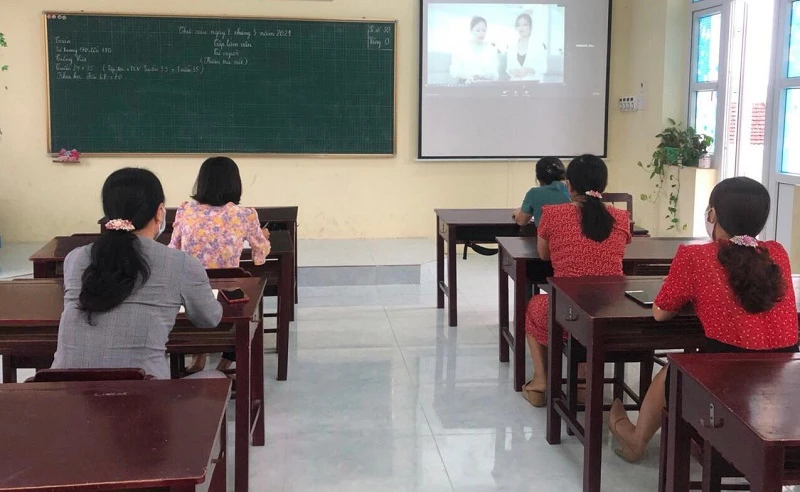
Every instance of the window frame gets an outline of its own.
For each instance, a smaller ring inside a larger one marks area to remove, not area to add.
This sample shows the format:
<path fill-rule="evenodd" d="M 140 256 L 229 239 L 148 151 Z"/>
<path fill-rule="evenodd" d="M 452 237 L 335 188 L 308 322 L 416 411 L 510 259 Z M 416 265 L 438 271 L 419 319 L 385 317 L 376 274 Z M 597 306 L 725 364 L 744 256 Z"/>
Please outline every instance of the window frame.
<path fill-rule="evenodd" d="M 711 156 L 713 167 L 721 169 L 724 157 L 728 151 L 726 135 L 726 106 L 724 102 L 727 98 L 728 58 L 731 24 L 730 20 L 731 0 L 702 0 L 696 1 L 690 0 L 690 21 L 691 45 L 689 79 L 688 103 L 686 119 L 688 126 L 696 127 L 697 96 L 699 92 L 716 91 L 717 104 L 714 140 L 714 152 Z M 720 35 L 718 76 L 716 82 L 697 82 L 699 43 L 699 22 L 701 18 L 720 13 Z"/>
<path fill-rule="evenodd" d="M 766 122 L 767 127 L 765 137 L 769 139 L 769 144 L 764 151 L 769 153 L 765 157 L 764 182 L 768 184 L 768 189 L 772 198 L 772 206 L 765 231 L 767 239 L 776 239 L 789 249 L 793 230 L 793 217 L 792 212 L 795 190 L 800 184 L 800 174 L 791 174 L 782 172 L 786 116 L 786 102 L 789 89 L 800 88 L 800 77 L 789 77 L 792 7 L 796 0 L 777 0 L 775 12 L 773 47 L 771 57 L 772 69 L 767 106 L 771 113 Z"/>

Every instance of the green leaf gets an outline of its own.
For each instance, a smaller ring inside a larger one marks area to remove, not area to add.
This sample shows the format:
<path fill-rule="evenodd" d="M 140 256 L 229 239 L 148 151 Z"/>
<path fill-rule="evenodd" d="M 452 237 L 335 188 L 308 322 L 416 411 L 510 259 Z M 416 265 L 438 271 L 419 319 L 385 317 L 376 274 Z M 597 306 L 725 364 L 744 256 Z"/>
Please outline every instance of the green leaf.
<path fill-rule="evenodd" d="M 9 65 L 2 65 L 4 66 L 0 66 L 0 71 L 7 71 L 9 67 L 7 66 Z"/>
<path fill-rule="evenodd" d="M 677 209 L 673 207 L 668 207 L 668 211 L 673 214 L 677 212 Z"/>

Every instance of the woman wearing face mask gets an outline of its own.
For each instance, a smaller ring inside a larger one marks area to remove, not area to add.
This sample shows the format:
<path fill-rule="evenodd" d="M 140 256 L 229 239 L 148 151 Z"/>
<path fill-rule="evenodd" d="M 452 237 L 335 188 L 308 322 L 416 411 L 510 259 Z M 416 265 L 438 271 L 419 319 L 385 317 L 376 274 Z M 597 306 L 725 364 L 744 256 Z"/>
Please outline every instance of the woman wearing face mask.
<path fill-rule="evenodd" d="M 112 173 L 107 179 L 102 190 L 103 210 L 108 220 L 104 235 L 91 245 L 76 249 L 66 256 L 64 267 L 64 310 L 60 320 L 57 348 L 52 368 L 141 368 L 148 374 L 160 379 L 169 379 L 170 371 L 166 356 L 166 343 L 181 306 L 185 306 L 187 316 L 194 325 L 207 328 L 216 327 L 222 318 L 222 307 L 213 294 L 205 270 L 199 261 L 184 252 L 170 248 L 155 241 L 165 227 L 164 191 L 158 179 L 152 172 L 142 169 L 125 168 Z M 200 376 L 225 376 L 209 371 Z"/>
<path fill-rule="evenodd" d="M 507 73 L 511 81 L 537 81 L 542 82 L 548 68 L 547 61 L 547 52 L 545 48 L 531 40 L 532 28 L 532 19 L 529 14 L 523 13 L 518 16 L 515 22 L 515 28 L 519 37 L 516 43 L 510 45 L 507 55 Z"/>
<path fill-rule="evenodd" d="M 461 83 L 470 83 L 482 81 L 493 81 L 499 79 L 499 64 L 498 51 L 495 46 L 487 41 L 487 23 L 484 18 L 476 16 L 471 19 L 470 26 L 471 37 L 469 43 L 460 50 L 453 53 L 450 69 L 450 75 Z"/>
<path fill-rule="evenodd" d="M 706 225 L 713 242 L 703 245 L 681 246 L 677 252 L 661 291 L 654 302 L 653 315 L 658 322 L 672 319 L 687 304 L 692 303 L 708 339 L 704 352 L 797 352 L 798 320 L 788 255 L 782 246 L 774 241 L 761 242 L 756 239 L 766 223 L 770 207 L 770 197 L 765 187 L 750 178 L 738 177 L 723 180 L 712 191 L 706 216 Z M 666 405 L 667 367 L 663 367 L 655 378 L 646 395 L 635 426 L 628 418 L 621 401 L 614 401 L 609 417 L 609 429 L 619 442 L 618 454 L 629 462 L 641 460 L 648 443 L 660 426 L 662 408 Z"/>

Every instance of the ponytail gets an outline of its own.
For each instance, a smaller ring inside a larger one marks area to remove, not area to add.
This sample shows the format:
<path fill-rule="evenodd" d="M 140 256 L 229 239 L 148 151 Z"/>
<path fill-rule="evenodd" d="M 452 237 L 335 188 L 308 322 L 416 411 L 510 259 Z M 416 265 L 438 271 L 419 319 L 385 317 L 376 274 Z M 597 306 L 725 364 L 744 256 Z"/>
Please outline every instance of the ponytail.
<path fill-rule="evenodd" d="M 79 308 L 86 313 L 90 321 L 92 313 L 108 311 L 118 306 L 131 295 L 138 282 L 144 283 L 149 279 L 150 273 L 149 265 L 141 253 L 138 237 L 131 232 L 121 231 L 106 231 L 91 247 L 91 263 L 82 274 L 82 287 L 79 297 Z"/>
<path fill-rule="evenodd" d="M 146 282 L 150 277 L 150 267 L 141 250 L 140 238 L 133 232 L 143 229 L 153 220 L 165 198 L 161 183 L 153 173 L 144 169 L 126 168 L 114 172 L 106 179 L 102 191 L 103 208 L 108 221 L 103 234 L 92 246 L 90 256 L 92 261 L 82 274 L 82 284 L 79 296 L 79 308 L 86 313 L 90 324 L 92 319 L 92 314 L 110 311 L 124 302 L 133 292 L 136 287 Z"/>
<path fill-rule="evenodd" d="M 746 177 L 736 177 L 723 180 L 714 187 L 709 199 L 709 207 L 714 210 L 717 226 L 730 236 L 730 240 L 720 241 L 717 258 L 728 274 L 729 284 L 739 304 L 750 314 L 756 314 L 768 311 L 783 298 L 786 288 L 786 281 L 779 267 L 771 258 L 768 250 L 758 244 L 756 238 L 763 229 L 767 221 L 771 203 L 768 191 L 761 183 Z"/>
<path fill-rule="evenodd" d="M 606 164 L 598 157 L 590 154 L 586 154 L 576 158 L 570 163 L 566 171 L 566 178 L 569 182 L 572 191 L 581 197 L 580 207 L 582 235 L 596 242 L 604 242 L 611 234 L 615 220 L 601 199 L 607 185 L 608 175 Z"/>
<path fill-rule="evenodd" d="M 606 205 L 599 199 L 591 196 L 587 196 L 580 209 L 582 234 L 588 238 L 597 242 L 602 242 L 609 238 L 616 221 L 608 210 Z"/>
<path fill-rule="evenodd" d="M 730 286 L 739 304 L 750 314 L 756 314 L 768 311 L 784 297 L 786 286 L 785 280 L 779 267 L 771 258 L 768 250 L 761 246 L 755 247 L 742 246 L 726 241 L 720 242 L 717 258 L 727 272 Z"/>

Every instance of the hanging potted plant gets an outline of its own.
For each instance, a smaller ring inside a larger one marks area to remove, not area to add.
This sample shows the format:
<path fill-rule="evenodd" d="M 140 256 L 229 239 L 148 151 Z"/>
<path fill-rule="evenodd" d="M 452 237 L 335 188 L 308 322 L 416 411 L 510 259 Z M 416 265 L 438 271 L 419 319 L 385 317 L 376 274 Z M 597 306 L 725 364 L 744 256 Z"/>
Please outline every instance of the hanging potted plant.
<path fill-rule="evenodd" d="M 713 138 L 704 134 L 698 134 L 693 127 L 686 127 L 669 118 L 669 126 L 655 137 L 661 140 L 652 156 L 651 162 L 645 166 L 641 161 L 637 164 L 651 174 L 650 178 L 656 180 L 653 193 L 647 194 L 642 194 L 640 199 L 656 203 L 662 195 L 668 199 L 667 209 L 668 213 L 665 217 L 669 222 L 668 230 L 683 231 L 687 229 L 687 224 L 682 224 L 678 212 L 678 205 L 680 193 L 680 170 L 685 167 L 698 167 L 701 159 L 707 155 L 709 146 L 713 143 Z"/>

